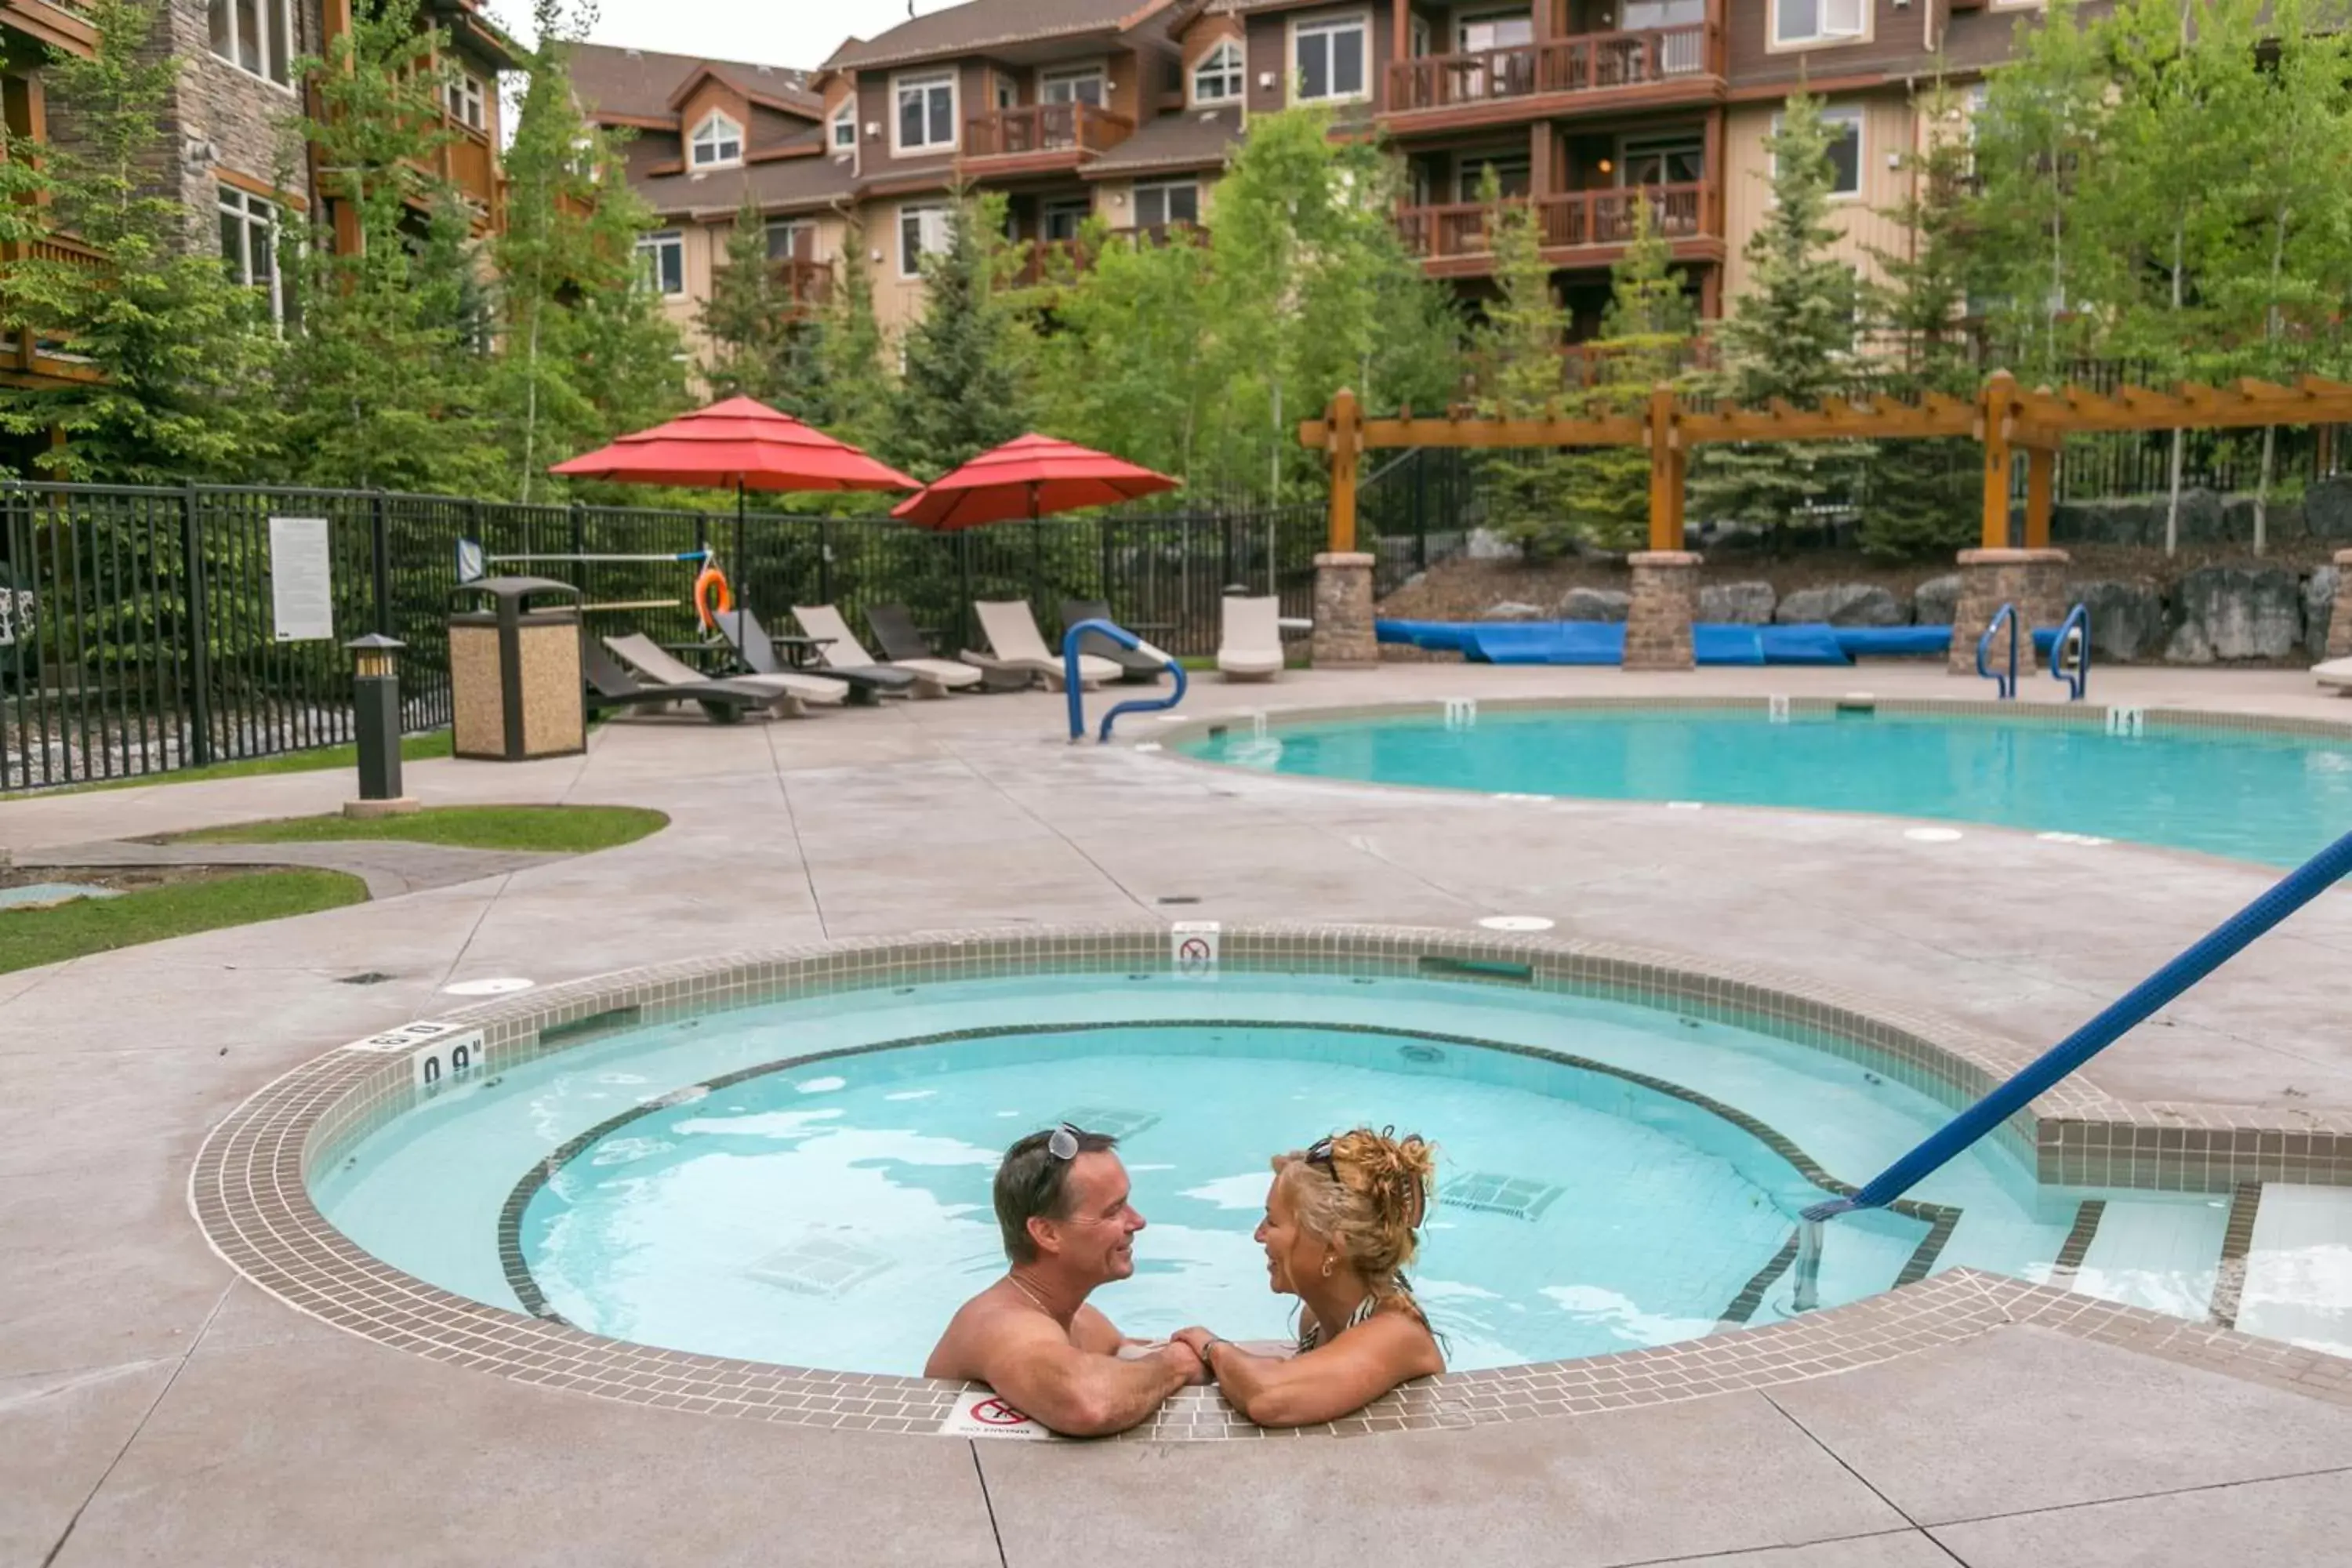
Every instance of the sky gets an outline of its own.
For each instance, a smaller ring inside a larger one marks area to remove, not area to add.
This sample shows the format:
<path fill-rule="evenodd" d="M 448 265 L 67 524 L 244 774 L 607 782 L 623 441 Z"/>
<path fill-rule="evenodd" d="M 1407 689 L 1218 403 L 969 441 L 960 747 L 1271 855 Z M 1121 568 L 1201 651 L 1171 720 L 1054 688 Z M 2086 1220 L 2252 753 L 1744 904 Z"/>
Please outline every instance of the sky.
<path fill-rule="evenodd" d="M 601 0 L 590 39 L 602 44 L 806 68 L 820 65 L 849 36 L 871 37 L 908 19 L 908 0 Z M 492 0 L 490 10 L 521 37 L 528 38 L 529 0 Z M 946 0 L 914 0 L 919 14 L 927 16 L 949 8 Z"/>

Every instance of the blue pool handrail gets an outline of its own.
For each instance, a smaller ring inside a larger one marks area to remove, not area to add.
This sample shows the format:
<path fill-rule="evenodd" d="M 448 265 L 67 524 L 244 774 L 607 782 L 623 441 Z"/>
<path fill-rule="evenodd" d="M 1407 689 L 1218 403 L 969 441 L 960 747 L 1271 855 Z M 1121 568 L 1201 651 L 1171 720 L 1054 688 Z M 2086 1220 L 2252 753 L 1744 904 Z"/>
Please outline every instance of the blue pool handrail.
<path fill-rule="evenodd" d="M 1996 680 L 1998 700 L 2011 700 L 2015 697 L 2019 658 L 2019 620 L 2014 604 L 2004 603 L 1978 641 L 1976 661 L 1977 673 L 1981 677 Z M 2009 658 L 2006 677 L 1990 668 L 1989 658 L 1992 642 L 2005 621 L 2010 632 Z"/>
<path fill-rule="evenodd" d="M 1186 673 L 1178 659 L 1107 619 L 1087 619 L 1069 627 L 1065 635 L 1062 648 L 1071 744 L 1082 741 L 1086 731 L 1080 665 L 1082 636 L 1088 631 L 1100 633 L 1118 646 L 1160 660 L 1173 676 L 1173 690 L 1165 699 L 1134 700 L 1117 704 L 1103 716 L 1097 743 L 1108 743 L 1115 721 L 1124 714 L 1171 710 L 1184 698 L 1188 685 Z"/>
<path fill-rule="evenodd" d="M 2052 644 L 2050 671 L 2053 677 L 2069 686 L 2069 701 L 2084 700 L 2092 653 L 2088 604 L 2078 602 L 2072 607 Z M 2064 664 L 2070 634 L 2080 635 L 2073 669 L 2069 670 Z"/>
<path fill-rule="evenodd" d="M 2054 1047 L 1931 1135 L 1852 1195 L 1807 1207 L 1801 1217 L 1817 1223 L 1844 1213 L 1885 1206 L 2025 1107 L 2039 1096 L 2352 871 L 2352 834 L 2347 834 L 2273 887 Z"/>

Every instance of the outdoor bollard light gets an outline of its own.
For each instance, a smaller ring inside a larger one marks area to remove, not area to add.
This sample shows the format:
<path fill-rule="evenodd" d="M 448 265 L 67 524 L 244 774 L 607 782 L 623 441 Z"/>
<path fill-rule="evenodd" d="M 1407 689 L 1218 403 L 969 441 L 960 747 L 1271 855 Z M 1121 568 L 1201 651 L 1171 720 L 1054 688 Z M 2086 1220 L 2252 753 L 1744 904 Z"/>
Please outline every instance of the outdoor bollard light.
<path fill-rule="evenodd" d="M 383 634 L 368 634 L 344 645 L 355 653 L 355 720 L 360 798 L 345 803 L 344 814 L 352 817 L 371 817 L 407 814 L 417 810 L 417 802 L 402 795 L 401 716 L 395 654 L 406 645 Z"/>

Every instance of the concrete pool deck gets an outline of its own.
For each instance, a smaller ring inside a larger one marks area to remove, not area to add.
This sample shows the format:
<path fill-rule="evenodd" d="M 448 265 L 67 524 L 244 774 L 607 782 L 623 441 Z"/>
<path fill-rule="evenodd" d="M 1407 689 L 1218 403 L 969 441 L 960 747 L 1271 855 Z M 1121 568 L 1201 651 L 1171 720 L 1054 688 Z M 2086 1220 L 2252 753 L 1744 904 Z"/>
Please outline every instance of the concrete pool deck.
<path fill-rule="evenodd" d="M 1746 963 L 1923 1008 L 2031 1047 L 2053 1039 L 2274 879 L 2268 869 L 2123 845 L 2068 846 L 1991 827 L 1923 845 L 1889 818 L 1451 795 L 1259 777 L 1134 751 L 1064 745 L 1060 699 L 1039 694 L 921 703 L 717 730 L 696 720 L 614 722 L 583 757 L 527 764 L 411 763 L 411 791 L 429 800 L 647 805 L 673 825 L 637 845 L 298 919 L 0 975 L 0 1089 L 14 1114 L 0 1184 L 0 1564 L 453 1563 L 1359 1562 L 1375 1539 L 1419 1562 L 1874 1565 L 2325 1561 L 2352 1537 L 2352 1407 L 2142 1351 L 2020 1324 L 1857 1371 L 1656 1408 L 1329 1443 L 1046 1446 L 877 1436 L 718 1420 L 528 1387 L 352 1339 L 265 1297 L 210 1254 L 185 1211 L 187 1176 L 205 1131 L 273 1076 L 333 1045 L 446 1007 L 441 985 L 499 974 L 554 983 L 664 959 L 828 938 L 1145 917 L 1463 926 L 1491 913 L 1547 915 L 1567 934 Z M 2100 1061 L 2087 1077 L 2124 1099 L 2331 1110 L 2352 1110 L 2352 893 L 2334 892 Z M 1904 667 L 1663 675 L 1423 665 L 1289 676 L 1269 688 L 1197 684 L 1188 712 L 1510 696 L 1878 695 L 1976 699 L 1981 684 Z M 15 801 L 0 805 L 0 848 L 26 851 L 336 808 L 350 781 L 319 773 Z M 2352 721 L 2301 673 L 2096 670 L 2102 701 Z"/>

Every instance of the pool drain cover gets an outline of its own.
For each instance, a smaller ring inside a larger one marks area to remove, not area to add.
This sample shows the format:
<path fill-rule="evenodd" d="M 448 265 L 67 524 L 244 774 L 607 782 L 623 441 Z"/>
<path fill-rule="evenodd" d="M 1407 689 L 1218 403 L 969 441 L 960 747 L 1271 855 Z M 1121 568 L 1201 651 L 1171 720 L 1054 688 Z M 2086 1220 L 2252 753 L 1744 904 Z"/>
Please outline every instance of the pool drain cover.
<path fill-rule="evenodd" d="M 811 1235 L 755 1260 L 746 1271 L 752 1278 L 802 1294 L 837 1297 L 891 1267 L 889 1257 L 849 1241 Z"/>
<path fill-rule="evenodd" d="M 1440 1188 L 1439 1202 L 1443 1205 L 1499 1215 L 1526 1221 L 1535 1221 L 1561 1194 L 1562 1187 L 1528 1179 L 1489 1173 L 1473 1173 L 1451 1179 Z"/>

